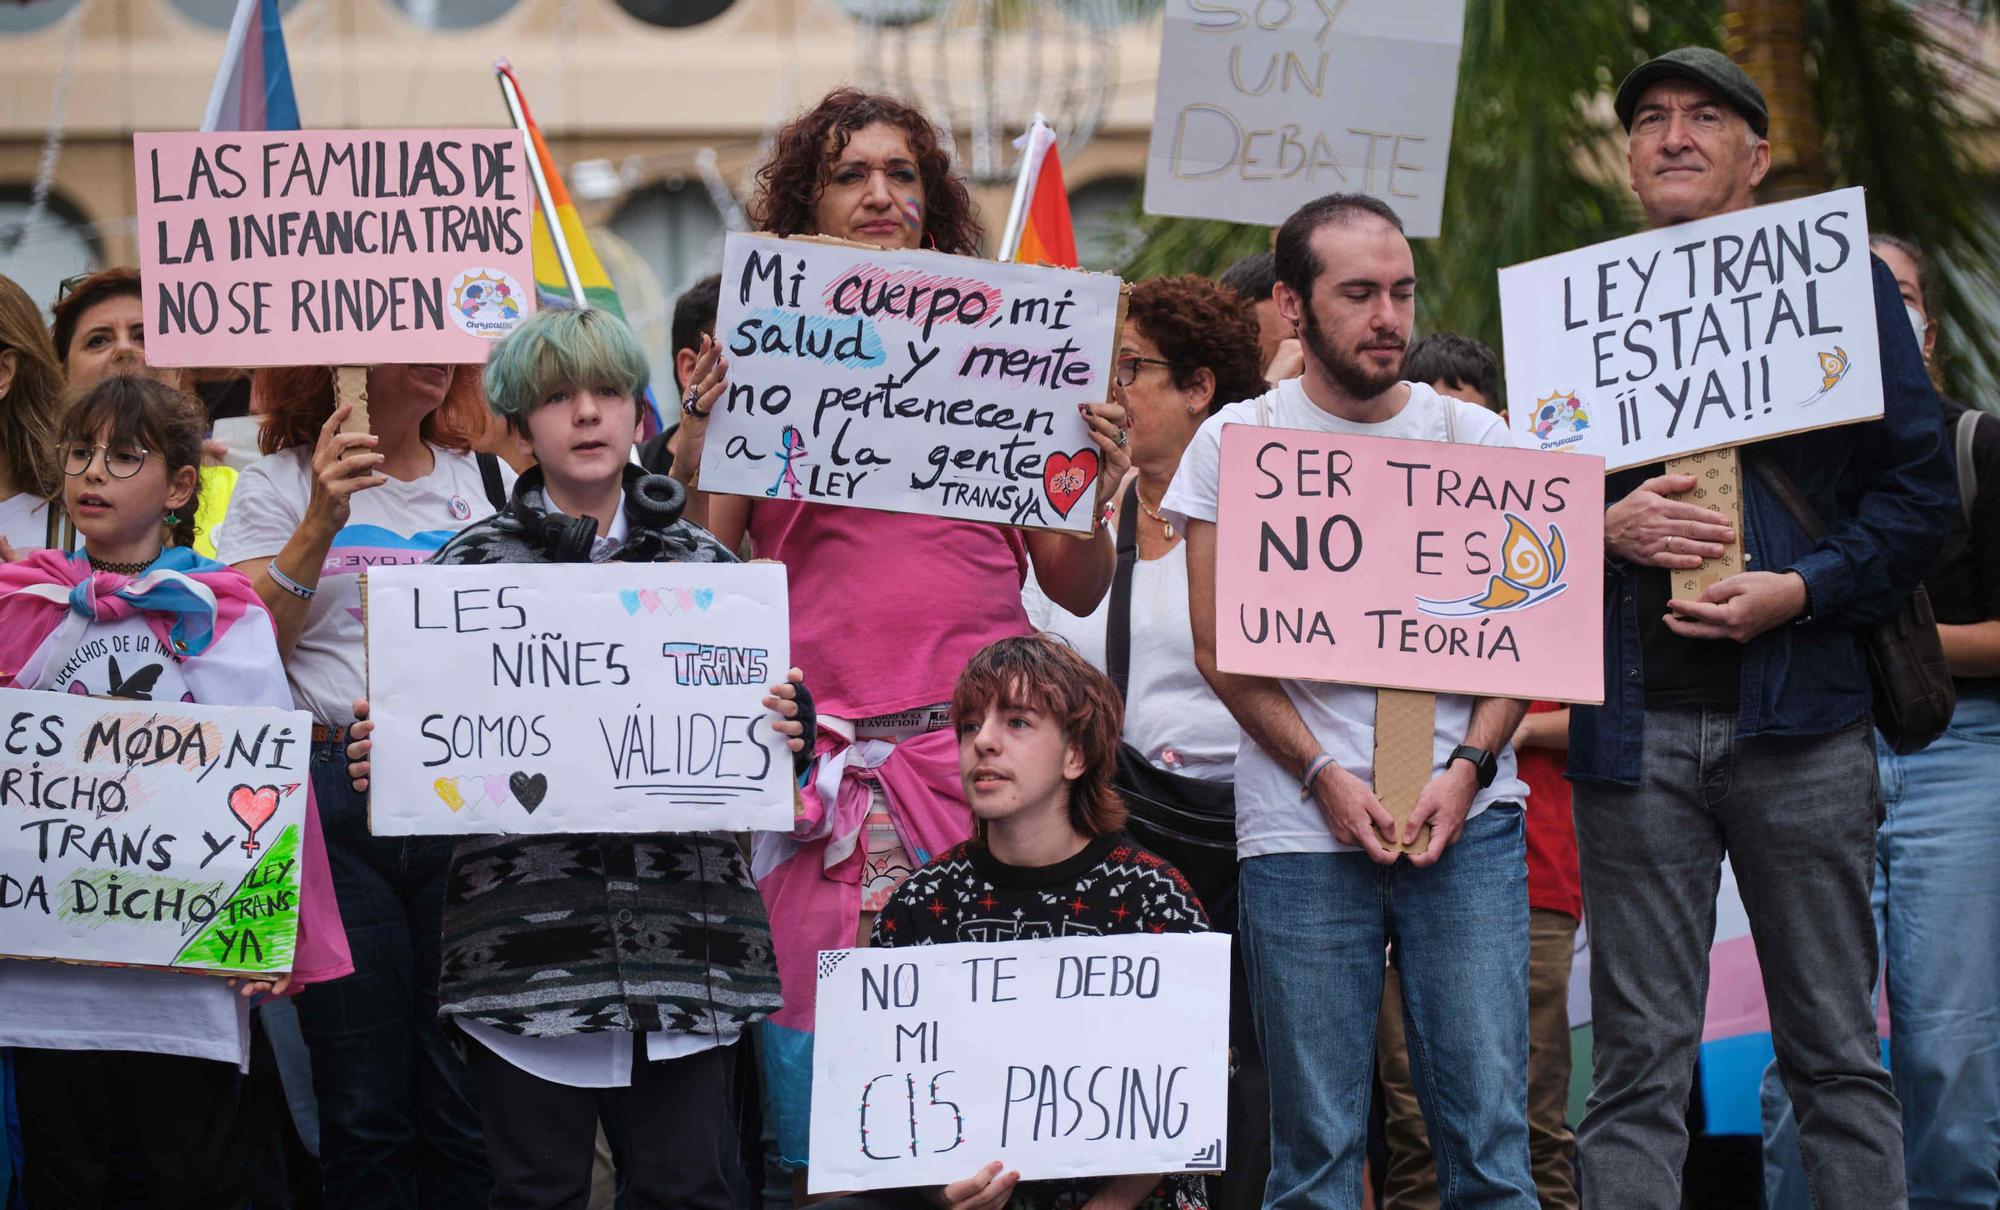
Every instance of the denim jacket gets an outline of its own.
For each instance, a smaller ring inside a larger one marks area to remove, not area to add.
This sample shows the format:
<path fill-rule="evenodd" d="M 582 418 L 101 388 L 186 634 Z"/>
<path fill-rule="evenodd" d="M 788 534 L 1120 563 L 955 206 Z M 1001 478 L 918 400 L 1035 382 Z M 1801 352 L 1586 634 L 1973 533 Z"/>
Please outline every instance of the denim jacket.
<path fill-rule="evenodd" d="M 1938 552 L 1956 506 L 1955 480 L 1939 420 L 1940 408 L 1893 276 L 1883 262 L 1871 256 L 1885 403 L 1882 419 L 1770 439 L 1745 452 L 1783 467 L 1822 518 L 1836 518 L 1824 539 L 1815 545 L 1746 464 L 1742 476 L 1746 570 L 1796 571 L 1809 589 L 1808 613 L 1802 620 L 1780 625 L 1750 641 L 1742 650 L 1737 726 L 1739 735 L 1819 735 L 1837 731 L 1869 716 L 1872 691 L 1857 628 L 1884 617 L 1916 587 Z M 1637 785 L 1641 779 L 1645 692 L 1638 606 L 1640 568 L 1607 556 L 1604 629 L 1605 703 L 1572 710 L 1569 773 L 1575 779 Z M 1632 468 L 1607 477 L 1606 501 L 1621 500 L 1648 477 L 1645 468 Z"/>

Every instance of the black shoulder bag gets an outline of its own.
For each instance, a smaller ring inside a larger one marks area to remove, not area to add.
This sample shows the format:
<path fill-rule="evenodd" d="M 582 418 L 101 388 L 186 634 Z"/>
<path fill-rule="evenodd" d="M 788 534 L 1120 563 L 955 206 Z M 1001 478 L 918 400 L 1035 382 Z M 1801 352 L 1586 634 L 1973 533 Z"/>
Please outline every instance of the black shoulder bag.
<path fill-rule="evenodd" d="M 1920 584 L 1889 615 L 1859 630 L 1870 671 L 1875 725 L 1894 752 L 1905 755 L 1921 750 L 1945 731 L 1956 706 L 1955 687 L 1942 648 L 1927 590 Z M 1821 518 L 1784 469 L 1765 457 L 1746 458 L 1762 482 L 1780 501 L 1812 542 L 1820 542 L 1827 529 Z"/>
<path fill-rule="evenodd" d="M 1236 878 L 1234 783 L 1193 778 L 1158 768 L 1139 750 L 1121 741 L 1114 782 L 1129 808 L 1127 831 L 1137 842 L 1168 860 L 1186 876 L 1212 917 L 1231 901 Z M 1137 515 L 1140 511 L 1135 484 L 1128 485 L 1120 511 L 1116 569 L 1108 608 L 1106 653 L 1107 669 L 1122 699 L 1129 699 L 1132 582 L 1137 555 Z"/>

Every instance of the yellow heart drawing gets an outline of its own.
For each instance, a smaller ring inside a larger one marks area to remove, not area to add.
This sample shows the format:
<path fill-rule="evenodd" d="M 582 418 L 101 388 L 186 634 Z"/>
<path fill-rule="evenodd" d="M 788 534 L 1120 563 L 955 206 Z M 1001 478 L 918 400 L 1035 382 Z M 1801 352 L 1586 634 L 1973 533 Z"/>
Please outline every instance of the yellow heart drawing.
<path fill-rule="evenodd" d="M 463 808 L 465 801 L 459 790 L 455 778 L 439 778 L 434 781 L 434 790 L 450 809 L 456 812 Z"/>

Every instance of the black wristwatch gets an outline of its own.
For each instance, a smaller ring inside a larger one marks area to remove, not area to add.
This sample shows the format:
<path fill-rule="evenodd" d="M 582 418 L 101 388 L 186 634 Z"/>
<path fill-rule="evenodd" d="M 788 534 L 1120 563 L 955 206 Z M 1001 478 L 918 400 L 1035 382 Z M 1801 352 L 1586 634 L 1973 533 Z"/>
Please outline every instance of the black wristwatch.
<path fill-rule="evenodd" d="M 1447 759 L 1447 768 L 1455 761 L 1463 759 L 1471 762 L 1474 767 L 1478 786 L 1481 790 L 1490 787 L 1497 774 L 1497 758 L 1493 753 L 1487 750 L 1469 745 L 1458 745 Z"/>

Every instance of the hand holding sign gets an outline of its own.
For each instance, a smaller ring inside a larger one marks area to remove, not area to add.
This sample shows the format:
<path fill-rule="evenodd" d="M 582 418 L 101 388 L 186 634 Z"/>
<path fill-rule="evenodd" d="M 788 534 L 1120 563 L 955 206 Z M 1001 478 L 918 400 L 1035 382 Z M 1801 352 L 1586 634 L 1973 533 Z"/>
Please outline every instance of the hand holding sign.
<path fill-rule="evenodd" d="M 1648 479 L 1625 498 L 1612 505 L 1605 514 L 1606 549 L 1626 562 L 1671 569 L 1698 569 L 1705 560 L 1722 558 L 1726 545 L 1735 542 L 1735 533 L 1721 514 L 1677 498 L 1695 488 L 1694 476 L 1669 474 Z"/>
<path fill-rule="evenodd" d="M 1126 464 L 1123 406 L 1106 402 L 1121 284 L 1111 276 L 953 256 L 733 234 L 726 246 L 717 339 L 726 353 L 699 384 L 718 410 L 698 448 L 701 485 L 708 491 L 763 499 L 838 504 L 1088 533 L 1097 516 L 1087 503 Z"/>

